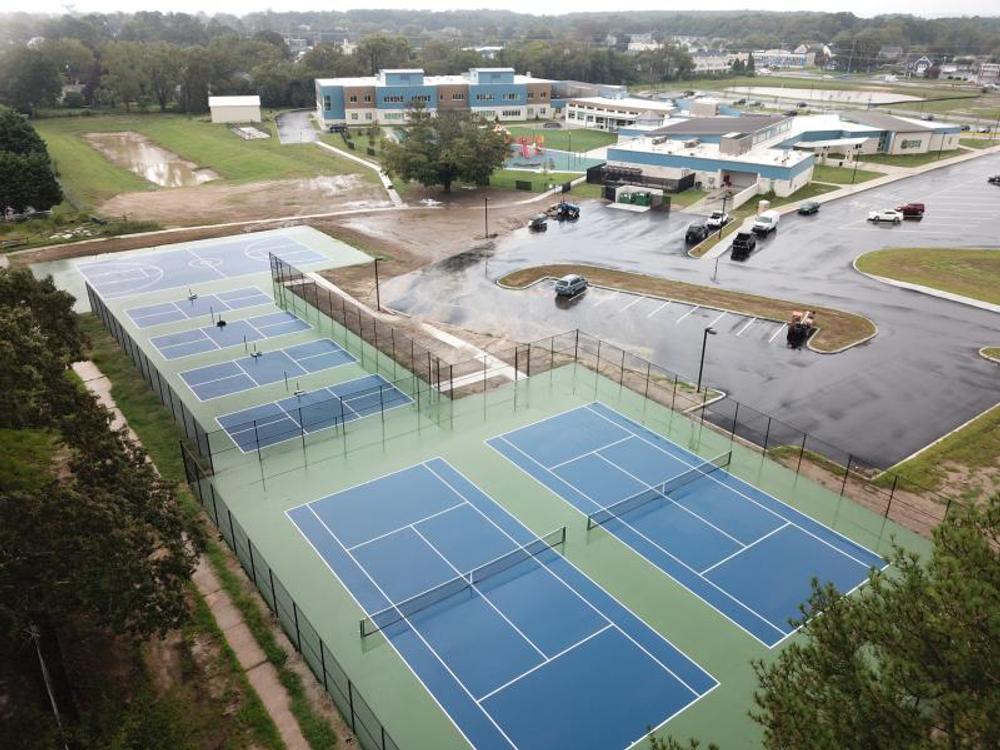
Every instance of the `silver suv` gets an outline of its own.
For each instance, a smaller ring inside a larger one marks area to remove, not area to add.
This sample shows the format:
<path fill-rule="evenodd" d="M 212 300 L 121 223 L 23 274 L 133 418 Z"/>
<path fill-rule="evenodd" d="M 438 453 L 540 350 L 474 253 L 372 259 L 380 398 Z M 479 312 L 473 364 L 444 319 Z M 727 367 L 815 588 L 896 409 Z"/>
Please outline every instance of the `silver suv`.
<path fill-rule="evenodd" d="M 584 291 L 588 286 L 588 282 L 585 277 L 575 274 L 569 274 L 557 280 L 555 284 L 555 291 L 557 296 L 564 297 L 570 297 Z"/>

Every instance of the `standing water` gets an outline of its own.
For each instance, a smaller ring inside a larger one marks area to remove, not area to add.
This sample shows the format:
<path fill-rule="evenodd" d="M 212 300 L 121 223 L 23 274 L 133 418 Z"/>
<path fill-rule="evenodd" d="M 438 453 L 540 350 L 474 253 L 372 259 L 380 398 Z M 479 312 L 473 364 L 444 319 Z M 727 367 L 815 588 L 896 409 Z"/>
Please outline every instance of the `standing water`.
<path fill-rule="evenodd" d="M 184 187 L 198 185 L 218 178 L 218 174 L 209 169 L 199 168 L 196 164 L 154 144 L 147 137 L 135 132 L 94 133 L 87 134 L 83 137 L 96 149 L 112 162 L 133 172 L 155 184 L 164 187 Z"/>

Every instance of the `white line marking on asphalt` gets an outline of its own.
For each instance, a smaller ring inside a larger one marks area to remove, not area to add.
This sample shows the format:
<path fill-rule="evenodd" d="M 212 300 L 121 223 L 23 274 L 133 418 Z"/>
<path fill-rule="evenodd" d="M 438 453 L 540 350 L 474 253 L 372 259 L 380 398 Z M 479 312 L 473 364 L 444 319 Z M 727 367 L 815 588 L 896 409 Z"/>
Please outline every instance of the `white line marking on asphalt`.
<path fill-rule="evenodd" d="M 651 317 L 657 313 L 671 304 L 671 300 L 667 300 L 660 305 L 647 315 L 647 318 Z"/>
<path fill-rule="evenodd" d="M 768 340 L 769 343 L 773 342 L 773 341 L 781 332 L 781 331 L 785 329 L 787 324 L 780 324 Z"/>
<path fill-rule="evenodd" d="M 709 324 L 709 328 L 714 326 L 727 314 L 724 310 L 718 317 Z"/>
<path fill-rule="evenodd" d="M 645 298 L 641 296 L 637 296 L 636 298 L 627 304 L 618 311 L 623 312 L 631 307 L 636 304 L 640 302 Z"/>
<path fill-rule="evenodd" d="M 742 335 L 758 318 L 754 317 L 749 320 L 745 326 L 738 331 L 735 335 L 738 336 Z"/>
<path fill-rule="evenodd" d="M 692 308 L 686 313 L 676 320 L 675 323 L 676 324 L 680 322 L 685 318 L 700 308 L 701 307 L 697 305 Z"/>
<path fill-rule="evenodd" d="M 594 307 L 600 306 L 600 305 L 609 300 L 621 295 L 616 291 L 603 297 L 595 303 Z"/>

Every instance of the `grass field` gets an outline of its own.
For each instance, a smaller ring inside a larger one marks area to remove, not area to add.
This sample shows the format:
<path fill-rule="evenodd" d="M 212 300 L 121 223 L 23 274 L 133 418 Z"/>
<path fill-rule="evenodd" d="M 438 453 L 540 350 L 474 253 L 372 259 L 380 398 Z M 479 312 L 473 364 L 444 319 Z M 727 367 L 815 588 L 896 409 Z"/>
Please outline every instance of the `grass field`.
<path fill-rule="evenodd" d="M 520 269 L 498 280 L 504 285 L 517 288 L 523 288 L 543 278 L 557 278 L 570 273 L 582 273 L 593 283 L 638 294 L 647 294 L 693 304 L 725 309 L 741 314 L 785 321 L 791 310 L 814 309 L 821 329 L 810 341 L 818 351 L 831 352 L 858 342 L 874 333 L 875 329 L 870 320 L 860 316 L 828 308 L 818 307 L 809 302 L 772 299 L 741 292 L 709 287 L 626 271 L 574 264 L 552 264 Z"/>
<path fill-rule="evenodd" d="M 558 185 L 582 177 L 581 173 L 569 173 L 551 172 L 546 174 L 515 170 L 497 170 L 490 176 L 490 188 L 514 190 L 516 181 L 523 181 L 530 182 L 532 186 L 532 192 L 543 192 L 548 189 L 550 185 Z"/>
<path fill-rule="evenodd" d="M 1000 145 L 1000 140 L 995 140 L 987 138 L 979 138 L 972 137 L 968 138 L 960 138 L 960 144 L 969 148 L 982 149 Z"/>
<path fill-rule="evenodd" d="M 617 141 L 617 136 L 603 131 L 588 129 L 547 129 L 540 126 L 518 126 L 507 127 L 513 136 L 544 137 L 544 146 L 551 149 L 578 152 L 583 152 L 613 144 Z"/>
<path fill-rule="evenodd" d="M 835 167 L 827 165 L 815 165 L 812 180 L 840 185 L 849 184 L 856 184 L 884 176 L 882 172 L 866 170 L 860 168 L 855 171 L 852 167 Z"/>
<path fill-rule="evenodd" d="M 984 355 L 990 358 L 1000 361 L 1000 347 L 985 347 L 982 351 Z"/>
<path fill-rule="evenodd" d="M 894 248 L 867 253 L 857 259 L 857 268 L 866 273 L 931 287 L 995 304 L 1000 304 L 1000 249 L 944 249 Z"/>
<path fill-rule="evenodd" d="M 919 167 L 943 159 L 950 158 L 961 154 L 963 152 L 957 150 L 934 151 L 918 154 L 864 154 L 859 157 L 859 161 L 864 163 L 881 164 L 903 167 Z"/>
<path fill-rule="evenodd" d="M 80 207 L 95 206 L 121 192 L 158 189 L 154 185 L 125 169 L 116 166 L 83 140 L 82 135 L 92 132 L 134 131 L 144 134 L 157 144 L 203 167 L 212 168 L 225 181 L 238 183 L 352 173 L 361 174 L 364 179 L 375 179 L 353 163 L 308 144 L 280 145 L 270 122 L 259 126 L 272 131 L 272 138 L 245 142 L 232 133 L 226 126 L 178 115 L 136 114 L 86 117 L 41 119 L 33 123 L 47 144 L 69 201 Z"/>

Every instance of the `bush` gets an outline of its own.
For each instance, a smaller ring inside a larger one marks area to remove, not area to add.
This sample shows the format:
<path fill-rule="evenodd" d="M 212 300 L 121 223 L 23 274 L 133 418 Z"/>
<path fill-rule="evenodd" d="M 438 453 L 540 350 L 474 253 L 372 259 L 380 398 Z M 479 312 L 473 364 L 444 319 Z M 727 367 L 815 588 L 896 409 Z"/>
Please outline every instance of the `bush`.
<path fill-rule="evenodd" d="M 85 106 L 85 101 L 82 93 L 75 91 L 69 91 L 63 96 L 62 103 L 62 107 L 69 109 L 78 109 Z"/>

